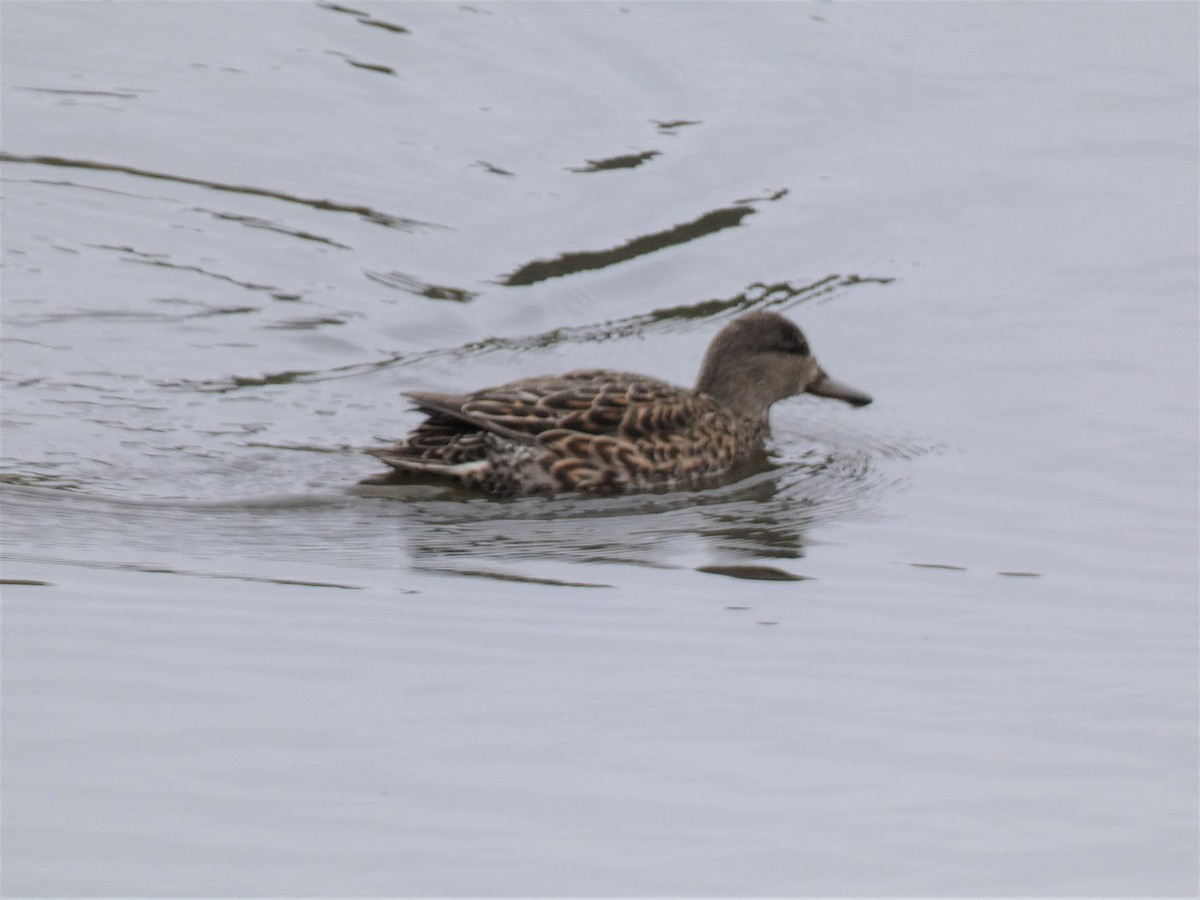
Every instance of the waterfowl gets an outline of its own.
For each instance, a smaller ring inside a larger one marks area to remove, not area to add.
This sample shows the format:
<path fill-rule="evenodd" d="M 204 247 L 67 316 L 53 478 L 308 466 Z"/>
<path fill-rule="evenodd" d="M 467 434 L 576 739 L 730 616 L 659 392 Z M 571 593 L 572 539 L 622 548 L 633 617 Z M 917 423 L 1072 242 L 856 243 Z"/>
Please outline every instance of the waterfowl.
<path fill-rule="evenodd" d="M 469 488 L 497 496 L 574 491 L 592 494 L 658 490 L 690 486 L 720 477 L 760 448 L 769 431 L 769 408 L 777 401 L 806 392 L 860 406 L 872 403 L 869 395 L 831 379 L 816 361 L 801 330 L 788 319 L 770 312 L 754 312 L 734 320 L 718 333 L 706 352 L 695 388 L 688 389 L 635 373 L 594 369 L 524 379 L 467 394 L 412 392 L 405 394 L 428 418 L 395 446 L 366 450 L 393 469 L 362 483 L 388 484 L 418 476 L 454 480 Z"/>

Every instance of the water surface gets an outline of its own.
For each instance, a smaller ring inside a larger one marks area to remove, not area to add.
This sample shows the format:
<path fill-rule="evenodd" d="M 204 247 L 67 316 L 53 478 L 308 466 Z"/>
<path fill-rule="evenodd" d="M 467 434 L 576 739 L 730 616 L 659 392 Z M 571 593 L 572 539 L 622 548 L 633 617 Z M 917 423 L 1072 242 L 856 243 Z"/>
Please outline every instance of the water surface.
<path fill-rule="evenodd" d="M 1193 894 L 1197 888 L 1197 7 L 1187 4 L 119 4 L 7 2 L 3 29 L 3 888 L 11 894 Z M 778 405 L 767 466 L 717 489 L 625 498 L 494 501 L 443 489 L 398 495 L 354 488 L 378 466 L 359 449 L 398 437 L 419 421 L 401 391 L 470 389 L 537 373 L 606 365 L 690 384 L 709 339 L 729 319 L 756 308 L 780 311 L 802 325 L 826 369 L 877 398 L 861 411 L 806 396 Z"/>

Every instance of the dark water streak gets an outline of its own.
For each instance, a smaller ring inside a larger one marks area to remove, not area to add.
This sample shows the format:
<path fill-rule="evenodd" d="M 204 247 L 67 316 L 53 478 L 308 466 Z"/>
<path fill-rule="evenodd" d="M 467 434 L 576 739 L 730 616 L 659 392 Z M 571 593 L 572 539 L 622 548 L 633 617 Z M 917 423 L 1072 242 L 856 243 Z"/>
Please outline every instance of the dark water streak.
<path fill-rule="evenodd" d="M 152 171 L 124 165 L 47 155 L 19 155 L 0 151 L 0 162 L 51 166 L 87 170 L 114 172 L 152 179 L 202 187 L 218 191 L 259 196 L 302 205 L 319 210 L 356 214 L 373 223 L 403 230 L 443 227 L 428 222 L 387 214 L 366 206 L 342 203 L 326 199 L 306 198 L 271 189 L 221 183 L 192 177 Z"/>

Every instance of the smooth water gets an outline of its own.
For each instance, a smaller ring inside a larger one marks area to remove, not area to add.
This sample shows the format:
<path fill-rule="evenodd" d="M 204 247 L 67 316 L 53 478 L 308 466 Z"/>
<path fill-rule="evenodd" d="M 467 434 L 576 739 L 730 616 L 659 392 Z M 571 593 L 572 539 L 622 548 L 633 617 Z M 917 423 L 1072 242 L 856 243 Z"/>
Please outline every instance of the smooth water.
<path fill-rule="evenodd" d="M 1198 886 L 1198 10 L 1194 4 L 470 3 L 9 3 L 2 14 L 3 320 L 3 890 L 8 894 L 557 894 L 1195 894 Z M 438 489 L 400 494 L 355 488 L 378 465 L 358 449 L 398 438 L 418 421 L 401 391 L 470 389 L 538 373 L 607 365 L 690 384 L 708 341 L 726 320 L 751 309 L 778 309 L 803 326 L 826 370 L 877 398 L 861 411 L 808 396 L 777 405 L 769 467 L 715 490 L 621 498 L 494 501 Z"/>

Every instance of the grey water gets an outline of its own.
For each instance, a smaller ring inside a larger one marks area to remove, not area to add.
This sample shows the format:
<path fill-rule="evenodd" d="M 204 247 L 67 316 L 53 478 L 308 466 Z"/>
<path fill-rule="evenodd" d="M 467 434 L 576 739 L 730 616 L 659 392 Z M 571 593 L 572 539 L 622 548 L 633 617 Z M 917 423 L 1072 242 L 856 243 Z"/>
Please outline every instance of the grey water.
<path fill-rule="evenodd" d="M 0 12 L 2 679 L 2 890 L 9 895 L 1195 895 L 1198 889 L 1198 432 L 1200 428 L 1198 10 L 1194 4 L 558 3 L 9 3 Z M 355 487 L 379 465 L 360 449 L 399 438 L 421 419 L 400 396 L 406 390 L 467 390 L 524 376 L 605 365 L 690 385 L 709 339 L 731 318 L 754 309 L 775 309 L 802 325 L 825 369 L 876 397 L 860 411 L 808 396 L 776 405 L 767 466 L 715 489 L 626 497 L 493 500 L 443 488 L 388 492 Z"/>

